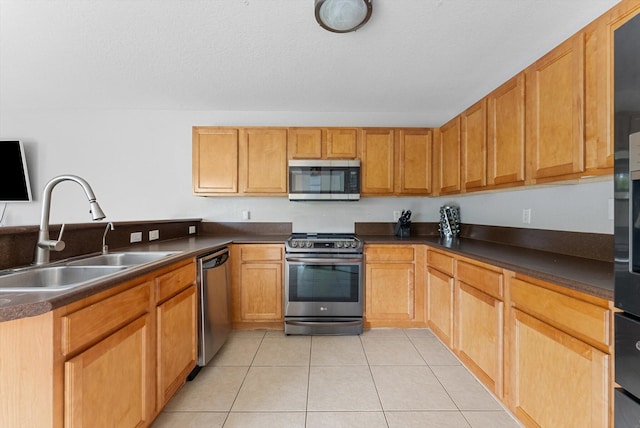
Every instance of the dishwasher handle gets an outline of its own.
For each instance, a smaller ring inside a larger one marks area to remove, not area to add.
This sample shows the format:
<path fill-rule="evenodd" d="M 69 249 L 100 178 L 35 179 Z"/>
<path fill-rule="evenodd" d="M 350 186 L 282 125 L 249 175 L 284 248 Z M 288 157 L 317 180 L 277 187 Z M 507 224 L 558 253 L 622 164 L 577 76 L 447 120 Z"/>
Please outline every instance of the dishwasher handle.
<path fill-rule="evenodd" d="M 202 269 L 212 269 L 222 265 L 228 261 L 229 257 L 229 251 L 227 247 L 225 247 L 211 254 L 208 254 L 199 258 L 198 260 L 202 267 Z"/>

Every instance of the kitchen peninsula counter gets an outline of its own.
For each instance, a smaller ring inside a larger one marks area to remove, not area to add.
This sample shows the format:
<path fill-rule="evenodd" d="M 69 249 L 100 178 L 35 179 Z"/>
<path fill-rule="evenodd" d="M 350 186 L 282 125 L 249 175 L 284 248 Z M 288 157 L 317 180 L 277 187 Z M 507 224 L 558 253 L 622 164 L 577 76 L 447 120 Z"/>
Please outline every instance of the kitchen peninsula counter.
<path fill-rule="evenodd" d="M 253 243 L 283 243 L 289 235 L 270 235 L 245 234 L 236 236 L 211 236 L 205 235 L 162 241 L 115 250 L 112 252 L 129 251 L 169 251 L 177 253 L 154 262 L 132 267 L 115 274 L 100 278 L 78 287 L 66 290 L 33 292 L 0 292 L 0 322 L 43 314 L 113 287 L 131 279 L 177 262 L 204 254 L 233 242 L 240 243 L 248 242 Z"/>

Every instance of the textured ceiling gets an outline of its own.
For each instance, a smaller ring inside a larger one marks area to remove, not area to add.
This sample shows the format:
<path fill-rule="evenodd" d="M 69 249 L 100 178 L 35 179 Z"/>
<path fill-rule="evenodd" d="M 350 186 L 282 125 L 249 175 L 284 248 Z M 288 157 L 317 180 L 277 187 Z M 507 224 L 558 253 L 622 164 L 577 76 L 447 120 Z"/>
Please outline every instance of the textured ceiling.
<path fill-rule="evenodd" d="M 311 0 L 0 0 L 0 109 L 86 109 L 161 109 L 174 110 L 423 113 L 426 126 L 439 126 L 614 5 L 617 0 L 373 0 L 372 20 L 355 33 L 334 34 L 321 29 L 315 21 Z"/>

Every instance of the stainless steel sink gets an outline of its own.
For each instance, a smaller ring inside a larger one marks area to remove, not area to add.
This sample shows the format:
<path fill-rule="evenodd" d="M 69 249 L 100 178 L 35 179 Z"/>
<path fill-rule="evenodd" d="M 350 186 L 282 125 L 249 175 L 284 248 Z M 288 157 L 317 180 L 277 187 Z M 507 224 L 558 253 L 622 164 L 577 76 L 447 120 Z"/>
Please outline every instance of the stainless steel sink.
<path fill-rule="evenodd" d="M 35 292 L 68 290 L 85 284 L 93 280 L 99 279 L 132 267 L 154 262 L 180 252 L 160 251 L 151 251 L 149 252 L 117 252 L 92 256 L 68 262 L 61 262 L 54 265 L 32 267 L 5 274 L 0 274 L 0 292 Z"/>
<path fill-rule="evenodd" d="M 94 280 L 123 270 L 127 268 L 126 266 L 49 266 L 24 270 L 0 276 L 0 292 L 37 291 L 56 291 L 65 290 L 79 286 Z"/>
<path fill-rule="evenodd" d="M 94 256 L 66 263 L 69 266 L 135 266 L 156 261 L 177 253 L 178 252 L 165 252 L 154 251 L 150 252 L 116 252 Z"/>

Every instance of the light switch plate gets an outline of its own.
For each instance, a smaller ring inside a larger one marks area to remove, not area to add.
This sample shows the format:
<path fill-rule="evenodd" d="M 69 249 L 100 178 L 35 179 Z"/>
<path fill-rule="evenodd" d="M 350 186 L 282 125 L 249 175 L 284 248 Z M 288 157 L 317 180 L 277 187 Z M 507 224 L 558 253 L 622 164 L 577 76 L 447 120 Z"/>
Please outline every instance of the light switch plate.
<path fill-rule="evenodd" d="M 153 230 L 149 231 L 149 241 L 158 240 L 159 238 L 159 230 Z"/>
<path fill-rule="evenodd" d="M 196 232 L 196 226 L 189 226 L 188 231 L 189 234 L 195 234 Z"/>
<path fill-rule="evenodd" d="M 130 235 L 130 243 L 141 242 L 142 240 L 142 232 L 132 232 Z"/>

